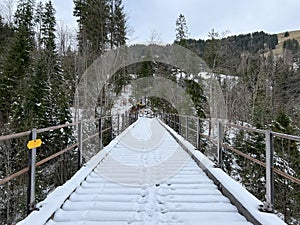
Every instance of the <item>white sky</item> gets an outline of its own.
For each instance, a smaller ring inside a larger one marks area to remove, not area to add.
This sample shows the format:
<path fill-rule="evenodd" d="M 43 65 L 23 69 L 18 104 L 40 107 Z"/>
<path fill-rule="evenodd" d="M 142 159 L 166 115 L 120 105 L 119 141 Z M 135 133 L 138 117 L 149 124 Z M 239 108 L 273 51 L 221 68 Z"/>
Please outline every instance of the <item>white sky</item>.
<path fill-rule="evenodd" d="M 300 0 L 123 0 L 126 12 L 128 16 L 128 25 L 131 31 L 129 32 L 130 43 L 148 42 L 154 30 L 159 37 L 159 41 L 166 43 L 174 42 L 175 34 L 175 22 L 181 12 L 186 18 L 189 31 L 190 37 L 198 39 L 206 39 L 209 31 L 213 28 L 220 33 L 229 30 L 231 35 L 236 34 L 253 32 L 262 30 L 269 33 L 278 33 L 291 30 L 296 30 L 300 29 Z M 73 12 L 73 5 L 72 0 L 53 0 L 57 13 L 57 18 L 72 26 L 76 26 L 76 19 L 72 16 Z"/>

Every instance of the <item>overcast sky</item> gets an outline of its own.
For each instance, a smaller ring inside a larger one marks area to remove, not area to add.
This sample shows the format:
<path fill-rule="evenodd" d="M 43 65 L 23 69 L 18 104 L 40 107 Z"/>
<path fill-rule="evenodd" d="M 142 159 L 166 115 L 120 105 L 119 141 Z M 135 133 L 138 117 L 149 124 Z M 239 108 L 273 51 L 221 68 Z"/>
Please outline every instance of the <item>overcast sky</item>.
<path fill-rule="evenodd" d="M 130 43 L 144 43 L 149 41 L 153 33 L 158 34 L 159 40 L 163 43 L 168 43 L 173 42 L 175 35 L 175 22 L 181 12 L 186 18 L 189 31 L 190 37 L 198 39 L 206 39 L 209 31 L 213 28 L 220 33 L 229 30 L 231 35 L 236 34 L 253 32 L 262 30 L 269 33 L 277 33 L 292 30 L 296 30 L 300 29 L 300 0 L 123 0 L 125 11 L 128 16 L 128 25 L 130 29 L 129 35 Z M 72 0 L 53 0 L 57 13 L 57 19 L 63 21 L 72 26 L 76 25 L 76 19 L 72 17 L 73 5 Z"/>

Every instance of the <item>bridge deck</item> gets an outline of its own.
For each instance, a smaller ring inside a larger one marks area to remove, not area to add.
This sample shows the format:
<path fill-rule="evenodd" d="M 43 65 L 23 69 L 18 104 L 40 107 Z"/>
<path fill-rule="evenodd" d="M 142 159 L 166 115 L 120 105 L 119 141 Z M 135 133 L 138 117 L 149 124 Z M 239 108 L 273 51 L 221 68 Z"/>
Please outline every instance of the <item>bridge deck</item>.
<path fill-rule="evenodd" d="M 76 225 L 135 225 L 158 224 L 194 225 L 202 224 L 213 225 L 217 224 L 244 225 L 252 224 L 245 219 L 238 211 L 236 207 L 221 193 L 213 182 L 180 146 L 177 142 L 156 119 L 141 118 L 133 126 L 122 134 L 94 158 L 65 185 L 52 193 L 46 200 L 39 205 L 40 210 L 33 213 L 19 224 Z"/>

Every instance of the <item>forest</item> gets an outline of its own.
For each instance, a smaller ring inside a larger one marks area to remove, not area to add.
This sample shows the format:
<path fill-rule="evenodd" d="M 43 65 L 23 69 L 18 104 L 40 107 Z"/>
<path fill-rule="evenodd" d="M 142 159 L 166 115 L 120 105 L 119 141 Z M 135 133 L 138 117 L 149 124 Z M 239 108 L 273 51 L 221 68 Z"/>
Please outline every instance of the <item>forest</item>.
<path fill-rule="evenodd" d="M 73 15 L 77 18 L 78 28 L 76 35 L 67 27 L 57 23 L 53 4 L 50 0 L 44 3 L 31 0 L 19 0 L 14 11 L 10 1 L 5 2 L 6 12 L 0 18 L 0 135 L 25 131 L 35 128 L 41 128 L 73 122 L 72 110 L 76 86 L 82 75 L 94 60 L 106 52 L 127 44 L 127 34 L 129 27 L 122 0 L 74 0 L 74 8 Z M 188 27 L 184 15 L 180 14 L 174 24 L 175 35 L 174 42 L 196 53 L 205 61 L 220 84 L 225 99 L 228 121 L 238 124 L 246 124 L 259 129 L 267 129 L 293 135 L 300 135 L 300 94 L 300 49 L 297 39 L 289 39 L 283 42 L 282 54 L 274 54 L 273 51 L 278 44 L 278 35 L 259 31 L 252 33 L 231 36 L 221 34 L 213 29 L 209 32 L 206 40 L 189 38 Z M 187 74 L 169 65 L 149 61 L 127 66 L 115 74 L 99 95 L 99 105 L 102 115 L 110 115 L 113 102 L 109 96 L 121 94 L 124 87 L 134 79 L 158 74 L 179 83 L 192 98 L 195 106 L 195 115 L 205 119 L 210 117 L 206 99 L 203 93 L 202 78 L 197 74 Z M 14 224 L 26 215 L 26 176 L 0 186 L 0 224 Z M 37 199 L 41 200 L 56 187 L 62 184 L 76 172 L 76 148 L 38 171 Z M 258 166 L 252 165 L 230 152 L 224 150 L 227 165 L 223 167 L 230 175 L 244 184 L 246 188 L 260 199 L 264 199 L 263 189 L 265 184 L 263 170 Z M 276 175 L 276 209 L 279 216 L 289 224 L 300 224 L 300 186 Z M 27 155 L 24 144 L 26 139 L 0 142 L 0 180 L 27 166 Z M 275 143 L 275 165 L 298 179 L 300 175 L 300 158 L 299 143 L 276 138 Z M 241 132 L 237 131 L 232 139 L 227 133 L 223 140 L 259 159 L 264 153 L 264 137 L 258 134 Z M 42 137 L 44 144 L 37 158 L 42 159 L 75 142 L 71 127 L 47 133 Z M 164 110 L 175 112 L 171 104 L 161 99 L 150 97 L 146 100 L 153 111 L 160 112 Z M 185 75 L 178 78 L 178 72 Z M 143 50 L 142 46 L 134 46 Z M 231 166 L 238 163 L 238 167 Z"/>

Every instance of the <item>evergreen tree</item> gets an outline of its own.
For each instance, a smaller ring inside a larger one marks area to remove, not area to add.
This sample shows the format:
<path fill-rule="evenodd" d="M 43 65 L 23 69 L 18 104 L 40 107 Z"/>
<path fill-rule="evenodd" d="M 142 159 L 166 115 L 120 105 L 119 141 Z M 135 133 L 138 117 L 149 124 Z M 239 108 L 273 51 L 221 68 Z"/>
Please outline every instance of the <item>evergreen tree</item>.
<path fill-rule="evenodd" d="M 299 49 L 299 44 L 297 40 L 293 39 L 289 39 L 285 41 L 284 41 L 283 45 L 283 49 L 289 50 L 294 54 L 295 54 L 299 51 L 300 47 Z"/>
<path fill-rule="evenodd" d="M 122 4 L 122 0 L 116 0 L 115 5 L 114 17 L 115 25 L 115 35 L 116 45 L 117 47 L 121 46 L 125 44 L 127 39 L 126 36 L 126 16 L 124 12 L 124 7 Z"/>
<path fill-rule="evenodd" d="M 56 48 L 55 39 L 55 27 L 56 23 L 54 15 L 55 11 L 52 5 L 51 0 L 45 4 L 45 10 L 43 15 L 42 32 L 43 55 L 44 63 L 44 70 L 46 73 L 50 88 L 49 102 L 49 106 L 50 112 L 48 112 L 48 116 L 50 115 L 51 120 L 50 120 L 48 125 L 57 125 L 66 123 L 71 122 L 71 116 L 69 110 L 68 100 L 66 97 L 66 91 L 65 80 L 61 68 L 61 64 L 58 57 Z M 63 137 L 65 135 L 70 136 L 70 131 L 66 131 L 59 135 L 60 138 L 67 140 L 67 141 L 63 141 L 64 145 L 68 144 L 68 139 Z"/>
<path fill-rule="evenodd" d="M 275 175 L 275 191 L 276 195 L 275 208 L 279 210 L 283 214 L 285 222 L 289 224 L 299 224 L 295 221 L 299 221 L 300 217 L 299 208 L 300 199 L 299 192 L 300 190 L 299 185 L 293 182 L 278 175 Z M 276 137 L 274 141 L 274 167 L 279 169 L 284 172 L 295 177 L 299 177 L 300 173 L 300 154 L 298 148 L 298 144 L 294 141 L 282 138 L 278 138 Z M 275 121 L 271 124 L 271 128 L 273 131 L 292 135 L 296 135 L 299 134 L 299 129 L 292 124 L 292 119 L 283 111 L 278 114 L 278 116 Z"/>
<path fill-rule="evenodd" d="M 10 122 L 12 127 L 15 131 L 28 128 L 28 123 L 30 123 L 27 116 L 28 110 L 25 106 L 26 96 L 32 72 L 32 52 L 34 48 L 33 35 L 33 12 L 34 4 L 32 0 L 21 0 L 19 2 L 15 16 L 16 32 L 14 40 L 3 69 L 3 74 L 6 87 L 6 94 L 5 98 L 7 99 L 5 107 L 8 111 L 7 113 L 11 120 Z"/>
<path fill-rule="evenodd" d="M 97 1 L 91 0 L 74 0 L 74 16 L 78 17 L 79 30 L 78 34 L 79 46 L 79 56 L 78 73 L 81 75 L 95 59 L 105 52 L 110 48 L 113 48 L 124 43 L 125 37 L 125 17 L 123 13 L 122 1 L 116 0 L 101 0 Z M 110 100 L 106 94 L 105 94 L 109 87 L 105 87 L 100 95 L 99 104 L 104 107 L 100 112 L 104 112 L 108 105 Z"/>
<path fill-rule="evenodd" d="M 74 6 L 75 4 L 74 12 L 74 16 L 79 17 L 78 21 L 79 27 L 78 39 L 79 41 L 79 51 L 82 53 L 87 54 L 92 60 L 106 51 L 108 42 L 108 32 L 109 34 L 108 25 L 108 21 L 110 10 L 108 0 L 101 0 L 97 1 L 89 0 L 74 0 Z"/>
<path fill-rule="evenodd" d="M 207 42 L 205 47 L 204 58 L 205 61 L 209 67 L 213 70 L 218 66 L 219 60 L 219 54 L 220 44 L 221 44 L 219 39 L 218 41 L 219 36 L 218 32 L 216 32 L 213 28 L 209 35 L 208 35 L 210 39 Z"/>
<path fill-rule="evenodd" d="M 36 7 L 35 12 L 34 20 L 36 29 L 35 31 L 36 41 L 35 39 L 36 43 L 37 50 L 40 50 L 42 43 L 42 20 L 44 7 L 42 2 L 39 2 Z"/>
<path fill-rule="evenodd" d="M 74 95 L 77 83 L 78 77 L 76 76 L 78 76 L 76 72 L 76 52 L 72 51 L 71 47 L 69 46 L 66 51 L 63 55 L 60 55 L 60 60 L 62 64 L 62 68 L 65 81 L 65 88 L 67 100 L 70 106 L 74 105 Z"/>
<path fill-rule="evenodd" d="M 122 0 L 109 0 L 109 4 L 110 10 L 108 23 L 109 35 L 110 48 L 113 49 L 114 47 L 118 47 L 125 44 L 126 42 L 126 20 L 124 10 L 124 8 L 122 4 Z"/>
<path fill-rule="evenodd" d="M 292 71 L 290 71 L 289 66 L 285 63 L 284 62 L 282 58 L 281 58 L 276 61 L 274 71 L 274 77 L 273 81 L 274 85 L 273 91 L 274 101 L 274 107 L 275 115 L 278 115 L 279 112 L 285 111 L 285 110 L 289 101 L 289 96 L 288 92 L 289 86 L 289 78 Z"/>
<path fill-rule="evenodd" d="M 9 74 L 5 73 L 4 69 L 7 65 L 6 64 L 6 59 L 8 56 L 8 52 L 12 45 L 14 36 L 14 30 L 12 26 L 11 26 L 2 19 L 1 14 L 0 16 L 0 75 L 0 128 L 0 133 L 2 133 L 4 129 L 2 129 L 7 121 L 8 121 L 11 103 L 11 99 L 6 97 L 8 96 L 7 89 L 7 84 L 11 84 L 11 81 L 8 80 L 8 75 Z M 9 91 L 12 92 L 11 88 Z"/>
<path fill-rule="evenodd" d="M 197 115 L 197 116 L 201 118 L 205 118 L 204 104 L 206 103 L 207 99 L 203 92 L 203 88 L 201 87 L 199 83 L 194 80 L 185 79 L 186 92 L 191 98 L 193 102 L 196 109 Z"/>
<path fill-rule="evenodd" d="M 176 30 L 175 28 L 176 34 L 176 42 L 182 45 L 183 43 L 183 46 L 185 41 L 188 37 L 188 29 L 186 20 L 184 15 L 182 14 L 180 14 L 176 21 Z"/>
<path fill-rule="evenodd" d="M 284 37 L 288 37 L 289 36 L 289 32 L 287 30 L 284 34 Z"/>

